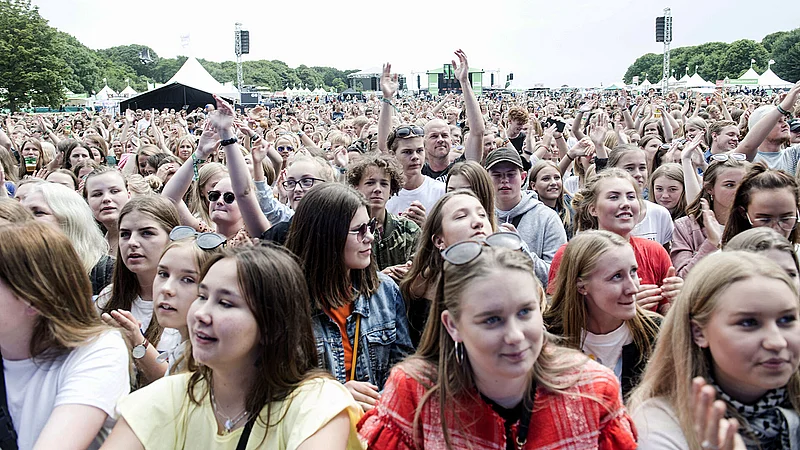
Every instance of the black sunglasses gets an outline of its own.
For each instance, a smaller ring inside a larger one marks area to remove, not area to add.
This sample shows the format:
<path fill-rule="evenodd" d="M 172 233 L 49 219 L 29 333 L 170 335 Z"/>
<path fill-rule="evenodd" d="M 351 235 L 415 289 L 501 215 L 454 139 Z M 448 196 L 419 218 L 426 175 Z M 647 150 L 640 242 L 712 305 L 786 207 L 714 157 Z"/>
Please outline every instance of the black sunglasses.
<path fill-rule="evenodd" d="M 373 218 L 366 222 L 361 224 L 357 229 L 353 230 L 349 230 L 348 233 L 356 235 L 359 241 L 363 241 L 366 235 L 367 231 L 374 235 L 377 225 L 377 218 Z"/>
<path fill-rule="evenodd" d="M 454 265 L 464 265 L 476 259 L 482 252 L 483 246 L 498 247 L 507 248 L 513 250 L 519 250 L 523 248 L 523 242 L 521 238 L 517 233 L 511 232 L 497 232 L 479 241 L 473 240 L 467 240 L 456 243 L 441 251 L 441 255 L 445 261 Z"/>
<path fill-rule="evenodd" d="M 235 195 L 231 192 L 222 193 L 216 190 L 208 191 L 208 197 L 209 201 L 214 202 L 218 201 L 221 196 L 226 204 L 232 204 L 235 200 Z"/>
<path fill-rule="evenodd" d="M 395 129 L 395 138 L 402 138 L 413 137 L 424 136 L 424 129 L 418 126 L 412 125 L 410 126 L 402 126 Z"/>
<path fill-rule="evenodd" d="M 196 245 L 203 250 L 213 250 L 226 243 L 226 239 L 222 234 L 207 232 L 202 233 L 198 232 L 193 228 L 189 226 L 177 226 L 170 232 L 169 237 L 172 242 L 190 237 L 195 237 Z"/>

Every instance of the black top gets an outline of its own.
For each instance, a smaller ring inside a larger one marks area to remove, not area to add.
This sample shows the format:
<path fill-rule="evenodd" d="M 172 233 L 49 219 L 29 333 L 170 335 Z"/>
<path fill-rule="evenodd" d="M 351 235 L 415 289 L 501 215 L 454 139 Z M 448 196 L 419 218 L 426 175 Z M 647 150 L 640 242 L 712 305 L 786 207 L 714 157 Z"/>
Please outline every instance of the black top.
<path fill-rule="evenodd" d="M 428 162 L 425 162 L 422 168 L 421 173 L 424 175 L 439 181 L 446 183 L 448 174 L 450 169 L 457 163 L 466 161 L 466 156 L 463 154 L 447 166 L 444 170 L 440 171 L 434 171 L 430 166 Z"/>
<path fill-rule="evenodd" d="M 280 245 L 285 245 L 292 219 L 288 220 L 290 221 L 281 222 L 275 225 L 261 234 L 260 239 L 264 241 L 270 241 Z"/>

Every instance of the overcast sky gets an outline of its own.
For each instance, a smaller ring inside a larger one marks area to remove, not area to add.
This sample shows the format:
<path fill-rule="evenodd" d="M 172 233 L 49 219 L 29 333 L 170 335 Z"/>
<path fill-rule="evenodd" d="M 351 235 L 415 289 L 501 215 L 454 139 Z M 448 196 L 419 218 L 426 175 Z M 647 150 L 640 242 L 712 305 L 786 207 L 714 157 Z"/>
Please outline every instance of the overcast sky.
<path fill-rule="evenodd" d="M 485 70 L 485 86 L 489 84 L 489 71 L 500 71 L 496 79 L 504 81 L 507 72 L 514 72 L 514 87 L 530 87 L 539 82 L 549 86 L 595 86 L 620 81 L 628 66 L 644 53 L 662 53 L 662 44 L 654 42 L 654 18 L 663 14 L 664 6 L 671 6 L 674 19 L 672 48 L 714 41 L 730 42 L 744 38 L 760 41 L 767 34 L 800 26 L 800 12 L 787 0 L 674 0 L 669 4 L 644 0 L 505 0 L 450 2 L 431 0 L 406 0 L 399 2 L 372 0 L 331 1 L 327 0 L 253 1 L 231 0 L 224 2 L 164 0 L 139 0 L 123 2 L 114 0 L 32 0 L 49 24 L 76 37 L 93 50 L 129 44 L 145 44 L 165 58 L 188 54 L 214 61 L 234 60 L 234 24 L 238 21 L 250 32 L 251 52 L 243 60 L 278 59 L 291 66 L 331 66 L 340 69 L 366 69 L 380 66 L 384 61 L 391 61 L 395 70 L 406 74 L 411 87 L 416 88 L 416 73 L 436 68 L 452 59 L 454 49 L 461 48 L 468 54 L 470 66 Z M 182 48 L 181 35 L 190 35 L 189 49 Z M 648 77 L 655 83 L 660 74 Z"/>

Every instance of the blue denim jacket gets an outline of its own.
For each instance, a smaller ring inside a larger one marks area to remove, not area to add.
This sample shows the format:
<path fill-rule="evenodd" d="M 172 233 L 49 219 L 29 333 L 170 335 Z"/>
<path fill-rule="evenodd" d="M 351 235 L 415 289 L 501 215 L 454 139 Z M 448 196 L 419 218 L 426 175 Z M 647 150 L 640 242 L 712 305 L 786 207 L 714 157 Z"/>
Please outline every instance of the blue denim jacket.
<path fill-rule="evenodd" d="M 350 343 L 354 340 L 357 314 L 361 316 L 359 345 L 356 366 L 355 380 L 369 382 L 377 386 L 382 390 L 392 367 L 406 356 L 414 351 L 409 337 L 407 317 L 403 300 L 397 284 L 390 278 L 382 273 L 378 273 L 380 284 L 376 291 L 369 299 L 361 295 L 355 301 L 353 312 L 346 320 L 346 329 Z M 320 367 L 328 371 L 341 383 L 345 383 L 347 375 L 345 370 L 344 351 L 339 327 L 325 312 L 318 310 L 313 313 L 312 320 Z"/>

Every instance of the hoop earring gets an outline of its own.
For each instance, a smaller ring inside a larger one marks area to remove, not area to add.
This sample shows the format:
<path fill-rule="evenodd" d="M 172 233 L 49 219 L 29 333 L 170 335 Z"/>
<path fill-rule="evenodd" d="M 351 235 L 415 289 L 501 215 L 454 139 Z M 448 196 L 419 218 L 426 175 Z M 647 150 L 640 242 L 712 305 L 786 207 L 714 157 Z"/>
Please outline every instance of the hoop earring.
<path fill-rule="evenodd" d="M 459 365 L 463 365 L 464 358 L 465 354 L 464 346 L 463 343 L 459 342 L 455 342 L 455 356 L 456 360 Z"/>

